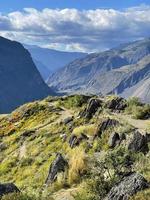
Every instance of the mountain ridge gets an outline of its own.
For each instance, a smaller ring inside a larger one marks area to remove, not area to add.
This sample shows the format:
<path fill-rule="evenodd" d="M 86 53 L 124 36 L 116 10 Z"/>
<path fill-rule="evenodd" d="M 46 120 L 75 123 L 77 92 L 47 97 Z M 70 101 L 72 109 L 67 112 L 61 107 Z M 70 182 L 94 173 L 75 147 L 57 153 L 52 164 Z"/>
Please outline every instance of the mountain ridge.
<path fill-rule="evenodd" d="M 11 111 L 20 105 L 25 103 L 31 101 L 43 98 L 49 95 L 54 93 L 44 82 L 41 77 L 40 74 L 36 68 L 35 64 L 33 62 L 29 52 L 18 42 L 9 40 L 5 38 L 1 37 L 0 38 L 0 75 L 1 79 L 0 80 L 0 84 L 1 88 L 0 93 L 1 98 L 0 99 L 0 113 L 7 113 Z"/>
<path fill-rule="evenodd" d="M 101 93 L 105 95 L 106 94 L 116 91 L 118 95 L 122 95 L 123 91 L 119 92 L 119 89 L 117 89 L 117 83 L 119 84 L 118 78 L 123 81 L 125 77 L 129 74 L 124 72 L 124 76 L 120 77 L 123 73 L 122 71 L 125 67 L 134 69 L 135 71 L 134 75 L 136 76 L 136 70 L 140 69 L 140 64 L 138 65 L 136 64 L 142 62 L 141 65 L 146 65 L 144 60 L 150 53 L 150 38 L 127 44 L 122 47 L 115 48 L 104 52 L 99 53 L 95 53 L 88 55 L 84 58 L 76 60 L 72 62 L 68 65 L 61 69 L 57 72 L 50 76 L 47 82 L 49 86 L 51 86 L 59 92 L 65 92 L 69 94 L 76 93 L 89 93 L 96 94 Z M 128 86 L 126 81 L 126 88 L 130 87 Z M 119 69 L 121 71 L 114 71 Z M 148 61 L 149 63 L 149 58 Z"/>

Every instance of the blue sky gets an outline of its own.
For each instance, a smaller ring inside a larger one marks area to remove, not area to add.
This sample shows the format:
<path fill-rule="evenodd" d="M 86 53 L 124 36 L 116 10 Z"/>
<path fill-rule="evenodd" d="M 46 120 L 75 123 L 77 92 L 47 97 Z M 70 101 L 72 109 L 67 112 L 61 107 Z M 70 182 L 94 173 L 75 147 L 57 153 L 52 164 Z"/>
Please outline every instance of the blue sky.
<path fill-rule="evenodd" d="M 82 10 L 83 9 L 88 9 L 105 8 L 122 9 L 130 7 L 137 6 L 141 4 L 150 4 L 150 0 L 107 0 L 1 0 L 0 7 L 0 11 L 3 12 L 8 12 L 18 10 L 20 10 L 27 7 L 32 7 L 37 9 L 50 8 L 54 9 L 57 8 L 63 9 L 64 8 L 74 8 Z"/>
<path fill-rule="evenodd" d="M 18 10 L 20 10 L 26 7 L 33 7 L 37 9 L 50 8 L 54 9 L 57 8 L 64 9 L 62 8 L 67 8 L 86 9 L 107 8 L 122 9 L 139 5 L 144 3 L 145 4 L 150 4 L 150 0 L 107 0 L 1 0 L 0 3 L 0 11 L 3 12 L 8 12 Z"/>
<path fill-rule="evenodd" d="M 129 42 L 145 38 L 150 37 L 150 0 L 77 0 L 0 0 L 0 35 L 4 37 L 24 43 L 55 49 L 69 51 L 81 51 L 89 52 L 102 51 L 111 48 L 120 44 Z"/>

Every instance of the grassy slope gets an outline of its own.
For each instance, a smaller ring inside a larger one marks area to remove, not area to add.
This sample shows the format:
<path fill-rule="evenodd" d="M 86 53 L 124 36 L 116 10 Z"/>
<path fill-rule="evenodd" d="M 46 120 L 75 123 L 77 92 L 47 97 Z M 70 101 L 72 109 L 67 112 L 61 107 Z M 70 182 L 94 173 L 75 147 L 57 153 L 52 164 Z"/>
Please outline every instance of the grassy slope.
<path fill-rule="evenodd" d="M 81 133 L 85 133 L 91 138 L 95 131 L 98 123 L 105 117 L 117 118 L 117 116 L 105 109 L 98 112 L 92 119 L 88 121 L 82 118 L 78 119 L 77 117 L 79 112 L 86 106 L 86 100 L 81 97 L 74 98 L 73 96 L 65 99 L 67 100 L 49 98 L 42 101 L 27 104 L 19 108 L 9 115 L 0 117 L 0 141 L 3 145 L 0 156 L 0 178 L 1 182 L 14 182 L 20 189 L 26 193 L 34 193 L 39 194 L 44 189 L 46 196 L 52 196 L 59 200 L 62 194 L 68 196 L 72 193 L 78 191 L 80 192 L 89 178 L 85 173 L 92 169 L 94 164 L 93 159 L 95 160 L 102 157 L 109 152 L 113 152 L 108 147 L 107 143 L 109 135 L 113 130 L 108 130 L 102 137 L 102 138 L 95 141 L 91 149 L 85 153 L 85 150 L 88 146 L 87 142 L 83 142 L 80 146 L 73 149 L 69 148 L 68 140 L 71 132 L 68 126 L 61 122 L 67 117 L 74 115 L 73 126 L 73 134 L 80 135 Z M 55 157 L 56 152 L 62 153 L 69 162 L 69 171 L 67 171 L 65 177 L 60 175 L 56 183 L 47 188 L 44 188 L 44 183 L 47 176 L 49 167 Z M 134 166 L 135 170 L 140 172 L 150 181 L 149 153 L 146 157 L 137 153 Z M 121 119 L 122 125 L 116 128 L 116 131 L 122 132 L 126 131 L 128 135 L 132 129 L 131 125 L 122 118 Z M 67 135 L 67 142 L 62 142 L 59 134 L 66 133 Z M 134 199 L 143 198 L 145 192 L 137 194 Z M 146 196 L 150 191 L 148 189 Z"/>

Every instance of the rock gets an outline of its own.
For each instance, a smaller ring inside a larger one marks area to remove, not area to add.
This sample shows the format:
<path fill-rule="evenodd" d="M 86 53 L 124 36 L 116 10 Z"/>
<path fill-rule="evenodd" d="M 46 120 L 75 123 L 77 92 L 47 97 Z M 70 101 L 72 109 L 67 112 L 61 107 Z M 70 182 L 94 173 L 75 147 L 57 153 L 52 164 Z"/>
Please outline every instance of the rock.
<path fill-rule="evenodd" d="M 112 100 L 107 102 L 105 106 L 109 109 L 113 110 L 113 111 L 117 110 L 118 111 L 124 110 L 127 106 L 127 103 L 125 99 L 121 97 L 117 97 L 113 99 Z"/>
<path fill-rule="evenodd" d="M 88 136 L 87 137 L 84 133 L 80 133 L 82 134 L 78 137 L 76 135 L 72 135 L 69 140 L 70 147 L 73 148 L 79 145 L 80 145 L 80 143 L 84 140 L 88 140 L 89 139 Z"/>
<path fill-rule="evenodd" d="M 83 113 L 81 114 L 83 118 L 84 117 L 90 119 L 91 119 L 98 109 L 100 106 L 101 108 L 102 102 L 100 99 L 90 99 L 89 103 L 88 103 L 87 107 Z"/>
<path fill-rule="evenodd" d="M 130 173 L 130 174 L 126 176 L 117 184 L 111 189 L 106 198 L 106 200 L 128 200 L 128 199 L 139 191 L 146 189 L 149 186 L 147 182 L 142 175 L 141 175 L 137 173 Z"/>
<path fill-rule="evenodd" d="M 143 135 L 137 131 L 135 132 L 134 133 L 132 139 L 129 141 L 128 146 L 128 150 L 132 150 L 134 152 L 141 152 L 145 153 L 148 152 L 148 144 L 147 139 L 145 135 Z"/>
<path fill-rule="evenodd" d="M 110 148 L 114 148 L 117 144 L 118 143 L 119 145 L 120 138 L 118 133 L 115 132 L 111 134 L 108 141 L 108 144 Z"/>
<path fill-rule="evenodd" d="M 94 137 L 98 137 L 96 136 L 101 137 L 101 134 L 106 130 L 111 127 L 114 127 L 120 124 L 119 123 L 117 120 L 108 118 L 106 120 L 105 118 L 102 122 L 102 124 L 101 122 L 98 126 Z"/>
<path fill-rule="evenodd" d="M 120 142 L 124 140 L 126 140 L 126 134 L 125 133 L 121 133 L 120 136 Z"/>
<path fill-rule="evenodd" d="M 5 184 L 0 184 L 0 196 L 1 196 L 11 193 L 16 193 L 21 191 L 16 187 L 16 185 L 12 183 L 7 183 Z"/>
<path fill-rule="evenodd" d="M 45 182 L 45 184 L 53 183 L 57 178 L 58 173 L 63 172 L 65 172 L 65 169 L 68 165 L 68 163 L 59 152 L 56 156 L 56 158 L 52 163 L 49 170 L 48 176 Z"/>
<path fill-rule="evenodd" d="M 77 140 L 75 144 L 76 146 L 80 145 L 80 143 L 84 140 L 88 140 L 89 139 L 84 133 L 80 133 L 82 134 L 77 138 Z"/>
<path fill-rule="evenodd" d="M 73 134 L 73 136 L 72 134 L 69 140 L 69 144 L 72 149 L 76 144 L 77 140 L 77 136 Z"/>
<path fill-rule="evenodd" d="M 7 147 L 7 145 L 6 144 L 2 142 L 1 144 L 0 142 L 0 152 L 6 149 Z"/>
<path fill-rule="evenodd" d="M 24 137 L 29 137 L 36 132 L 34 131 L 36 130 L 27 130 L 23 132 L 22 135 Z"/>
<path fill-rule="evenodd" d="M 146 136 L 147 142 L 150 142 L 150 134 L 148 133 L 146 133 Z"/>
<path fill-rule="evenodd" d="M 63 122 L 65 125 L 73 121 L 73 117 L 71 116 L 72 117 L 68 117 L 63 120 Z"/>

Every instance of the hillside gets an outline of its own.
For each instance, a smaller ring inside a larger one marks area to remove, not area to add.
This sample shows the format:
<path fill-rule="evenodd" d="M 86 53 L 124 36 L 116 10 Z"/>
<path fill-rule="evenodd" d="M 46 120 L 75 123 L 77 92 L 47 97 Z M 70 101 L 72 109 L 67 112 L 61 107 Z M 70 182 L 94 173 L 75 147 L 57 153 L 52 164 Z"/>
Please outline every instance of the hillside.
<path fill-rule="evenodd" d="M 104 199 L 111 200 L 121 199 L 132 200 L 149 200 L 150 190 L 150 153 L 149 149 L 150 135 L 150 106 L 142 104 L 135 98 L 128 100 L 115 96 L 104 96 L 106 97 L 93 96 L 73 95 L 75 96 L 53 97 L 49 97 L 41 101 L 26 104 L 18 108 L 10 114 L 1 116 L 0 119 L 0 163 L 0 178 L 1 182 L 0 187 L 0 195 L 10 193 L 10 194 L 2 196 L 2 200 L 79 200 L 100 200 Z M 16 184 L 8 187 L 7 183 L 12 183 Z M 18 192 L 13 195 L 13 191 Z"/>
<path fill-rule="evenodd" d="M 47 86 L 42 79 L 38 71 L 35 66 L 29 53 L 20 43 L 13 41 L 0 37 L 0 113 L 7 113 L 11 111 L 20 105 L 25 104 L 23 103 L 43 98 L 53 93 L 50 88 L 47 87 Z"/>
<path fill-rule="evenodd" d="M 24 44 L 24 46 L 30 53 L 39 71 L 44 79 L 45 80 L 53 73 L 57 71 L 59 69 L 63 67 L 74 60 L 84 57 L 88 54 L 84 53 L 78 52 L 69 52 L 59 51 L 51 49 L 46 48 L 42 48 L 38 46 L 34 45 L 28 45 Z M 44 72 L 48 71 L 47 72 L 47 73 Z"/>
<path fill-rule="evenodd" d="M 131 96 L 132 92 L 132 87 L 138 91 L 133 93 L 144 101 L 148 103 L 150 98 L 149 93 L 149 86 L 148 82 L 150 69 L 150 39 L 143 40 L 123 45 L 105 52 L 99 53 L 91 54 L 85 57 L 86 58 L 79 59 L 71 63 L 49 77 L 48 85 L 51 86 L 61 93 L 65 92 L 71 94 L 71 93 L 104 94 L 115 93 L 121 95 L 125 97 Z M 141 91 L 143 92 L 138 95 L 139 88 L 144 87 L 144 84 L 148 88 Z"/>

